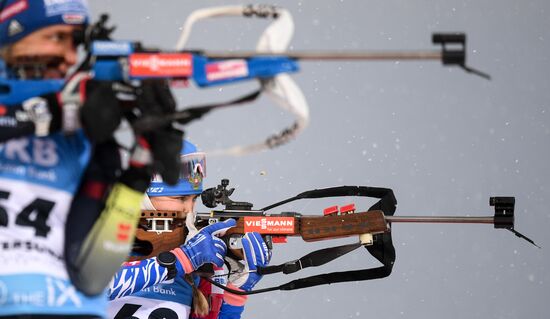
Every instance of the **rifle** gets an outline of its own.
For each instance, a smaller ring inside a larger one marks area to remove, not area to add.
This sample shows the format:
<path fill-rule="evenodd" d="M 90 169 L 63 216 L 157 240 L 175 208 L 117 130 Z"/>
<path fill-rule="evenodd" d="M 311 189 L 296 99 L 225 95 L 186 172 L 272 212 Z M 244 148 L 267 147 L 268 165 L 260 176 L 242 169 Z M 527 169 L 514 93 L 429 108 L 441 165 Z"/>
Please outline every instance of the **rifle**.
<path fill-rule="evenodd" d="M 514 229 L 515 197 L 491 197 L 489 204 L 495 208 L 495 215 L 482 217 L 458 216 L 394 216 L 397 203 L 393 191 L 387 188 L 359 186 L 344 186 L 306 191 L 258 210 L 253 210 L 251 203 L 230 200 L 234 188 L 228 189 L 229 180 L 223 179 L 218 187 L 206 189 L 201 195 L 202 203 L 209 208 L 215 208 L 219 203 L 226 207 L 222 210 L 213 210 L 208 213 L 196 213 L 196 224 L 198 228 L 230 218 L 237 218 L 237 225 L 227 231 L 223 237 L 229 249 L 228 257 L 238 260 L 242 259 L 240 239 L 244 233 L 255 231 L 263 235 L 269 247 L 274 243 L 285 242 L 286 236 L 298 236 L 308 242 L 355 236 L 360 239 L 355 243 L 317 250 L 298 259 L 274 266 L 260 267 L 257 271 L 261 274 L 271 274 L 280 272 L 290 274 L 305 268 L 323 265 L 361 247 L 365 247 L 383 266 L 374 268 L 324 274 L 297 279 L 283 285 L 245 292 L 234 290 L 218 284 L 209 278 L 205 278 L 216 286 L 236 294 L 254 294 L 277 290 L 291 290 L 331 283 L 377 279 L 386 277 L 391 274 L 396 255 L 391 236 L 391 223 L 449 223 L 472 224 L 492 224 L 497 229 L 506 229 L 539 248 L 532 240 Z M 160 252 L 170 250 L 182 244 L 185 238 L 184 228 L 186 215 L 181 212 L 157 211 L 144 211 L 136 237 L 136 250 L 144 251 L 150 248 L 148 257 L 156 256 Z M 346 196 L 369 197 L 380 199 L 365 212 L 357 212 L 354 204 L 339 207 L 335 206 L 325 209 L 322 216 L 313 216 L 292 212 L 287 212 L 271 214 L 266 211 L 296 200 Z"/>
<path fill-rule="evenodd" d="M 466 66 L 466 35 L 462 33 L 437 33 L 432 35 L 432 43 L 441 46 L 441 50 L 423 51 L 321 52 L 287 52 L 293 34 L 294 26 L 290 13 L 286 10 L 272 6 L 258 5 L 245 5 L 208 8 L 195 11 L 187 18 L 175 49 L 167 51 L 147 47 L 137 41 L 115 41 L 110 38 L 115 28 L 108 25 L 108 15 L 104 14 L 85 31 L 75 34 L 75 39 L 84 45 L 86 56 L 78 70 L 92 72 L 95 81 L 120 81 L 139 85 L 140 81 L 151 79 L 166 79 L 182 83 L 193 82 L 200 88 L 205 88 L 254 80 L 259 81 L 259 88 L 243 96 L 229 101 L 188 107 L 173 114 L 161 116 L 144 116 L 131 123 L 135 133 L 144 133 L 173 122 L 186 124 L 203 116 L 213 110 L 252 102 L 264 93 L 273 98 L 275 103 L 296 117 L 293 123 L 279 132 L 258 143 L 232 147 L 224 150 L 208 151 L 209 155 L 241 155 L 266 149 L 270 149 L 286 143 L 303 131 L 309 122 L 309 109 L 304 94 L 288 74 L 298 72 L 300 68 L 299 61 L 316 60 L 365 60 L 370 61 L 395 60 L 431 60 L 440 61 L 447 66 L 458 66 L 468 72 L 490 79 L 487 74 Z M 222 16 L 254 17 L 273 20 L 260 37 L 255 51 L 231 52 L 217 52 L 187 49 L 185 46 L 194 24 L 203 19 Z M 60 91 L 65 84 L 63 80 L 20 80 L 0 77 L 0 104 L 17 104 L 31 97 Z"/>

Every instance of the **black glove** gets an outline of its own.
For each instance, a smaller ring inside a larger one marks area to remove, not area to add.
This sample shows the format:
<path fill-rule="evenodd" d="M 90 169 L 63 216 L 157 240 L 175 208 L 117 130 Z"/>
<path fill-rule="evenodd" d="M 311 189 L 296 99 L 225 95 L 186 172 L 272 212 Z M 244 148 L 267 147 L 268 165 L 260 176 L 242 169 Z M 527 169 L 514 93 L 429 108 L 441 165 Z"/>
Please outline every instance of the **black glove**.
<path fill-rule="evenodd" d="M 108 82 L 88 81 L 86 88 L 88 95 L 80 113 L 82 125 L 89 139 L 95 143 L 102 143 L 110 138 L 124 117 L 132 124 L 141 118 L 161 119 L 175 112 L 176 104 L 167 81 L 165 80 L 151 79 L 153 80 L 143 80 L 139 86 L 135 87 L 118 82 Z M 135 136 L 136 144 L 132 152 L 132 159 L 129 170 L 122 178 L 126 184 L 136 189 L 146 188 L 153 172 L 160 174 L 165 182 L 172 185 L 177 183 L 179 177 L 180 163 L 180 154 L 184 132 L 173 127 L 170 120 L 164 126 L 146 131 L 141 127 L 135 128 L 140 134 Z M 146 154 L 150 153 L 149 159 Z"/>
<path fill-rule="evenodd" d="M 92 143 L 96 144 L 100 144 L 110 139 L 122 120 L 123 114 L 122 104 L 116 94 L 122 94 L 120 91 L 123 87 L 114 82 L 102 82 L 90 80 L 86 86 L 87 97 L 80 111 L 80 119 L 85 133 Z"/>
<path fill-rule="evenodd" d="M 153 159 L 152 168 L 153 172 L 160 174 L 164 182 L 172 185 L 176 184 L 179 178 L 180 170 L 180 156 L 183 138 L 183 132 L 173 127 L 171 121 L 167 124 L 157 129 L 142 133 L 142 137 L 148 142 Z M 145 80 L 137 91 L 136 105 L 140 113 L 140 116 L 147 117 L 156 117 L 161 118 L 174 113 L 176 109 L 176 104 L 167 81 L 165 80 Z"/>

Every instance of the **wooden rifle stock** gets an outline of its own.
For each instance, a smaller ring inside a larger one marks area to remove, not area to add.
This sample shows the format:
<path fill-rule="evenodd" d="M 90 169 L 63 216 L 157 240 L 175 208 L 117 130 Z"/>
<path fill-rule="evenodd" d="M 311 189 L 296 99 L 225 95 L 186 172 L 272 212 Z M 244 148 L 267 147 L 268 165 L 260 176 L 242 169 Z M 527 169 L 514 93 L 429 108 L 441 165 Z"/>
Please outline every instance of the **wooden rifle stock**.
<path fill-rule="evenodd" d="M 179 246 L 184 243 L 187 234 L 187 230 L 185 224 L 186 213 L 179 211 L 142 211 L 141 216 L 136 233 L 132 251 L 140 255 L 136 256 L 133 255 L 128 257 L 128 261 L 135 261 L 155 257 L 161 252 L 165 251 L 169 251 Z"/>
<path fill-rule="evenodd" d="M 370 211 L 350 214 L 327 216 L 310 216 L 260 215 L 256 213 L 248 216 L 244 210 L 237 217 L 230 213 L 217 212 L 209 217 L 199 215 L 200 220 L 211 219 L 219 219 L 236 218 L 238 224 L 227 231 L 224 237 L 239 237 L 245 233 L 255 231 L 263 235 L 268 235 L 276 237 L 285 236 L 300 236 L 304 241 L 309 242 L 339 238 L 365 234 L 380 234 L 390 230 L 382 210 Z M 185 225 L 186 213 L 174 211 L 142 211 L 141 217 L 134 245 L 134 252 L 141 252 L 140 256 L 129 256 L 129 261 L 141 260 L 153 257 L 164 251 L 169 251 L 184 243 L 187 232 Z M 235 255 L 242 258 L 242 254 L 232 250 Z"/>
<path fill-rule="evenodd" d="M 377 234 L 389 231 L 383 212 L 379 210 L 344 215 L 326 216 L 310 216 L 288 217 L 276 215 L 272 215 L 259 217 L 243 217 L 238 219 L 236 226 L 228 230 L 227 235 L 237 234 L 241 235 L 246 232 L 255 231 L 263 235 L 282 236 L 300 236 L 304 241 L 309 242 L 332 239 L 364 234 Z"/>

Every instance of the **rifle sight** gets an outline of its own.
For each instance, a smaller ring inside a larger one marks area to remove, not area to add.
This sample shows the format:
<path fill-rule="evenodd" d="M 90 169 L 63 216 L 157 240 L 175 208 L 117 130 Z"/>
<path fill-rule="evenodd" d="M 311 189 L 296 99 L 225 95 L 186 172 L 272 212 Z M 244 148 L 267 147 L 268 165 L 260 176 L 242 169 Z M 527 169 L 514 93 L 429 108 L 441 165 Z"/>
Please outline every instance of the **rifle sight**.
<path fill-rule="evenodd" d="M 217 207 L 218 203 L 224 205 L 226 210 L 251 210 L 254 204 L 247 202 L 239 202 L 231 200 L 230 197 L 233 193 L 235 189 L 233 188 L 228 189 L 229 181 L 228 179 L 222 179 L 221 184 L 213 188 L 209 188 L 203 191 L 201 195 L 201 199 L 203 203 L 206 207 L 213 208 Z"/>

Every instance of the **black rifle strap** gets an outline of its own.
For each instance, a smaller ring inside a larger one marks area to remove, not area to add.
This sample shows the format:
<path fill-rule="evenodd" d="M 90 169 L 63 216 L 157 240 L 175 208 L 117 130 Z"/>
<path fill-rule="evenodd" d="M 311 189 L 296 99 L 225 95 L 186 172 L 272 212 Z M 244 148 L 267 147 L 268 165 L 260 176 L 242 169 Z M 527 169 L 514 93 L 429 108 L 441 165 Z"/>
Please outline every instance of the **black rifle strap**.
<path fill-rule="evenodd" d="M 187 124 L 195 120 L 199 119 L 206 114 L 215 109 L 225 107 L 238 105 L 251 102 L 258 98 L 262 91 L 261 88 L 239 98 L 230 101 L 190 107 L 174 113 L 160 116 L 156 115 L 152 116 L 144 116 L 133 121 L 132 126 L 137 133 L 142 133 L 154 130 L 167 125 L 173 122 L 177 122 L 180 124 Z"/>
<path fill-rule="evenodd" d="M 255 100 L 259 97 L 262 92 L 261 88 L 258 89 L 239 98 L 225 102 L 215 103 L 204 105 L 199 106 L 189 107 L 181 111 L 172 114 L 171 119 L 181 124 L 186 124 L 193 120 L 198 119 L 207 113 L 214 109 L 223 107 L 241 105 L 239 104 L 249 103 Z"/>
<path fill-rule="evenodd" d="M 271 209 L 296 200 L 305 199 L 312 199 L 334 197 L 354 196 L 355 197 L 366 197 L 379 198 L 380 200 L 368 210 L 375 209 L 384 211 L 384 213 L 392 215 L 395 210 L 397 202 L 392 190 L 387 188 L 360 186 L 341 186 L 337 187 L 334 187 L 322 189 L 317 189 L 303 192 L 295 196 L 278 202 L 265 207 L 260 210 L 266 211 Z"/>
<path fill-rule="evenodd" d="M 367 247 L 370 253 L 378 260 L 382 263 L 381 267 L 367 269 L 339 272 L 335 272 L 317 275 L 299 279 L 289 282 L 278 287 L 278 290 L 292 290 L 299 289 L 321 285 L 343 282 L 356 281 L 360 281 L 378 279 L 386 277 L 391 274 L 395 258 L 395 251 L 391 239 L 391 235 L 387 234 L 383 234 L 382 237 L 389 235 L 382 239 L 382 243 L 379 247 L 383 249 L 372 249 L 377 247 L 376 245 Z"/>
<path fill-rule="evenodd" d="M 390 234 L 384 234 L 378 238 L 382 240 L 382 243 L 376 243 L 372 246 L 367 247 L 370 253 L 378 260 L 382 263 L 381 267 L 367 269 L 339 272 L 335 272 L 323 274 L 297 279 L 284 284 L 283 285 L 249 291 L 242 291 L 229 288 L 215 281 L 208 277 L 202 277 L 212 284 L 228 292 L 239 295 L 250 295 L 279 290 L 293 290 L 306 288 L 315 286 L 342 282 L 370 280 L 384 278 L 391 274 L 395 258 L 395 251 L 392 243 Z M 354 246 L 358 247 L 362 244 L 353 244 L 347 246 Z M 302 264 L 300 269 L 315 265 L 310 265 L 306 267 Z M 383 249 L 372 249 L 375 247 L 380 247 Z M 262 274 L 267 274 L 263 270 Z M 270 274 L 275 272 L 266 272 Z"/>
<path fill-rule="evenodd" d="M 258 267 L 257 272 L 258 274 L 263 275 L 271 274 L 281 272 L 285 274 L 290 274 L 305 268 L 319 266 L 327 263 L 352 251 L 362 246 L 361 242 L 352 244 L 345 245 L 322 249 L 310 253 L 296 260 L 290 261 L 280 265 L 263 267 Z"/>

